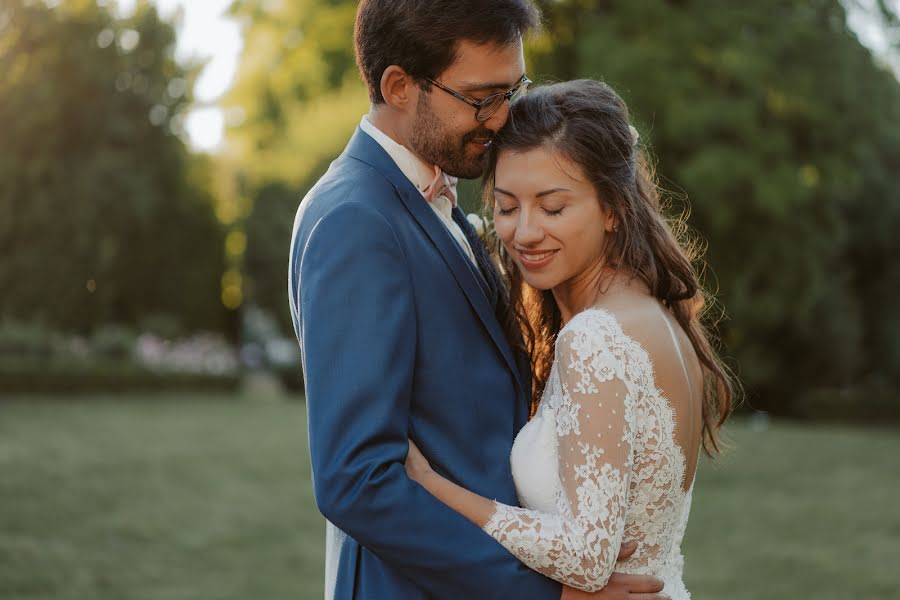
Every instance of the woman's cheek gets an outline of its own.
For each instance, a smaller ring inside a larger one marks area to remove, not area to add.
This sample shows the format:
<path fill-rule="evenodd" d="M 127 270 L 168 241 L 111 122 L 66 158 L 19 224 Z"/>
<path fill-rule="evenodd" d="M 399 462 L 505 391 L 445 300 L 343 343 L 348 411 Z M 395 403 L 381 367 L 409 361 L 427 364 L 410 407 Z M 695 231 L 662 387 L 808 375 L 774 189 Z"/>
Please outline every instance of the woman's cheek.
<path fill-rule="evenodd" d="M 500 215 L 499 213 L 495 213 L 494 222 L 494 227 L 498 237 L 505 244 L 515 236 L 515 225 L 509 215 Z"/>

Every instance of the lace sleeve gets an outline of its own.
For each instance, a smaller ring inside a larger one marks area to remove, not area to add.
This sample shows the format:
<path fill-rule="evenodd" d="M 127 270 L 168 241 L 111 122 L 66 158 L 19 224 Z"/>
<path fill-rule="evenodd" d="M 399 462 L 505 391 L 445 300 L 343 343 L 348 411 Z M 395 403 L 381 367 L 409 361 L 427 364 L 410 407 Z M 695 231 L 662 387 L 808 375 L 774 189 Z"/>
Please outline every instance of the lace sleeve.
<path fill-rule="evenodd" d="M 561 333 L 557 343 L 555 359 L 561 385 L 561 396 L 551 404 L 556 413 L 560 478 L 563 492 L 557 501 L 561 514 L 551 514 L 495 503 L 496 509 L 484 529 L 527 566 L 567 585 L 587 591 L 595 591 L 604 587 L 613 571 L 623 537 L 627 499 L 632 465 L 632 449 L 635 426 L 634 391 L 626 386 L 624 346 L 616 336 L 596 323 L 576 322 L 578 316 Z"/>

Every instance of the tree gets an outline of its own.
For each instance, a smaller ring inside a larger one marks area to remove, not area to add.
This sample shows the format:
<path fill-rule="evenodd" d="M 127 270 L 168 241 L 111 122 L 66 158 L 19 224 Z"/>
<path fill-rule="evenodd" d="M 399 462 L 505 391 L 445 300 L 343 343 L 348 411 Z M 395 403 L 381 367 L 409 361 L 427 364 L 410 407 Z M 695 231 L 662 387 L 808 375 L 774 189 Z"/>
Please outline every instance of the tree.
<path fill-rule="evenodd" d="M 352 35 L 356 3 L 349 1 L 324 2 L 309 0 L 273 4 L 260 0 L 236 0 L 232 7 L 232 14 L 249 21 L 245 30 L 245 47 L 235 85 L 225 103 L 244 116 L 228 133 L 229 149 L 241 159 L 242 176 L 251 191 L 272 180 L 284 182 L 299 188 L 307 186 L 339 152 L 368 106 L 366 93 L 357 73 L 353 56 Z"/>
<path fill-rule="evenodd" d="M 672 191 L 673 212 L 690 206 L 690 226 L 708 241 L 708 286 L 716 292 L 728 318 L 716 325 L 726 353 L 737 361 L 742 380 L 757 392 L 756 406 L 787 411 L 791 399 L 815 387 L 848 387 L 870 377 L 893 378 L 900 372 L 900 316 L 893 307 L 893 296 L 900 287 L 897 228 L 900 223 L 900 88 L 894 75 L 857 40 L 839 0 L 774 0 L 726 5 L 708 0 L 542 0 L 548 31 L 527 46 L 529 72 L 537 82 L 590 76 L 610 82 L 628 102 L 643 139 L 653 152 L 663 186 Z M 234 12 L 249 20 L 246 50 L 231 102 L 244 112 L 243 123 L 231 131 L 232 149 L 241 167 L 241 192 L 249 198 L 247 214 L 254 213 L 247 253 L 254 256 L 253 295 L 272 288 L 271 310 L 283 313 L 282 289 L 287 260 L 288 228 L 297 201 L 342 148 L 365 108 L 365 93 L 353 66 L 350 42 L 355 1 L 304 0 L 272 7 L 261 0 L 237 0 Z M 881 1 L 883 23 L 897 32 L 897 16 Z M 472 209 L 472 185 L 468 185 L 466 207 Z"/>
<path fill-rule="evenodd" d="M 229 115 L 239 117 L 228 130 L 226 157 L 236 179 L 232 202 L 241 209 L 235 211 L 233 226 L 238 235 L 246 235 L 246 254 L 236 260 L 242 264 L 244 300 L 261 306 L 279 319 L 287 332 L 290 326 L 285 290 L 291 227 L 299 200 L 343 148 L 368 106 L 367 94 L 356 70 L 351 39 L 357 2 L 304 0 L 273 5 L 262 0 L 235 0 L 231 12 L 237 18 L 246 20 L 245 45 L 236 83 L 224 102 Z"/>
<path fill-rule="evenodd" d="M 891 259 L 898 249 L 888 232 L 900 225 L 900 164 L 900 85 L 871 55 L 848 28 L 844 7 L 836 0 L 786 2 L 773 0 L 725 6 L 708 0 L 571 1 L 548 3 L 552 49 L 537 60 L 545 73 L 600 77 L 615 87 L 629 103 L 639 128 L 656 155 L 664 184 L 689 198 L 692 226 L 709 240 L 708 260 L 729 319 L 719 327 L 730 353 L 738 359 L 744 380 L 762 393 L 760 404 L 773 408 L 800 391 L 814 387 L 848 385 L 870 372 L 897 373 L 900 320 L 886 291 L 900 289 L 900 270 Z"/>
<path fill-rule="evenodd" d="M 49 9 L 44 3 L 7 0 L 0 9 L 0 144 L 0 253 L 5 257 L 0 272 L 0 315 L 40 320 L 62 328 L 87 332 L 104 321 L 135 325 L 147 316 L 164 314 L 180 320 L 183 326 L 222 329 L 225 315 L 219 299 L 223 257 L 222 231 L 214 216 L 208 186 L 209 166 L 191 157 L 178 135 L 182 113 L 189 104 L 192 73 L 178 65 L 173 58 L 175 35 L 172 25 L 161 21 L 153 7 L 143 1 L 132 18 L 118 19 L 94 2 L 74 0 Z"/>

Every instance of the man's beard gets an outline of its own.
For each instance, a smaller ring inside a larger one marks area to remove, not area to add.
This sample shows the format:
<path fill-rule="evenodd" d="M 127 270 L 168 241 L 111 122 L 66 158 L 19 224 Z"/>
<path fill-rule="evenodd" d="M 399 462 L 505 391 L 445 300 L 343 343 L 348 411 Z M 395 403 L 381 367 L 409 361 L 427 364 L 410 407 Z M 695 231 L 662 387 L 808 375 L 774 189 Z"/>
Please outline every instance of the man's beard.
<path fill-rule="evenodd" d="M 429 95 L 424 93 L 419 96 L 416 117 L 412 127 L 410 142 L 413 152 L 426 162 L 439 166 L 446 174 L 466 179 L 474 179 L 483 175 L 487 162 L 487 152 L 475 154 L 467 153 L 468 144 L 477 139 L 491 139 L 494 133 L 483 126 L 457 139 L 445 130 L 442 122 L 432 110 L 428 101 Z"/>

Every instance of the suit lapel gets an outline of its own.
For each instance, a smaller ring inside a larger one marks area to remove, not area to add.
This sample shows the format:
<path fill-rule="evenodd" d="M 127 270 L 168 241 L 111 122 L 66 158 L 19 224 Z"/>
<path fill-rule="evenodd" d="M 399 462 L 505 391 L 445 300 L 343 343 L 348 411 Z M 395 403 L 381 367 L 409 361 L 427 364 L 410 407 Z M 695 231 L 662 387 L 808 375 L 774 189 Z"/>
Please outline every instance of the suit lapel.
<path fill-rule="evenodd" d="M 520 395 L 524 395 L 519 370 L 507 340 L 492 308 L 475 267 L 459 247 L 444 224 L 440 221 L 421 194 L 403 174 L 383 148 L 369 136 L 358 128 L 345 150 L 348 155 L 370 165 L 390 181 L 397 190 L 399 198 L 440 254 L 498 349 L 512 374 Z"/>

